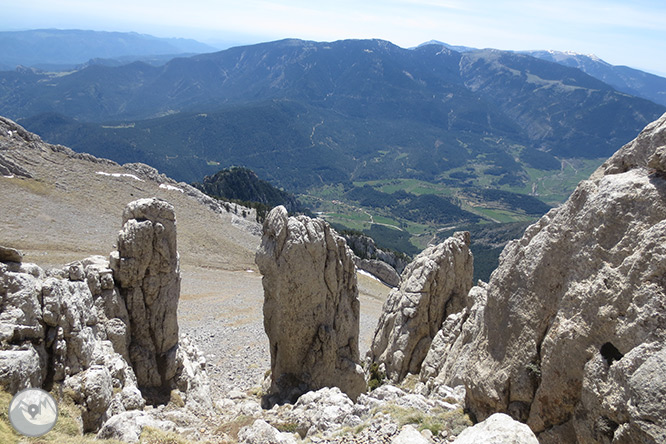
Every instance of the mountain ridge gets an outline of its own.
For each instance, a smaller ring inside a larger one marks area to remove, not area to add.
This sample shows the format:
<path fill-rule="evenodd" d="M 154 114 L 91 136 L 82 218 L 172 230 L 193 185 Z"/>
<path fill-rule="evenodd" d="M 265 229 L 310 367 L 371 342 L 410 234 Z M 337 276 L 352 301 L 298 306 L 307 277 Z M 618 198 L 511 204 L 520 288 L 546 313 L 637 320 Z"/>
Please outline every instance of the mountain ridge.
<path fill-rule="evenodd" d="M 666 78 L 634 68 L 622 65 L 612 65 L 594 54 L 585 54 L 572 51 L 546 50 L 517 50 L 512 52 L 523 54 L 569 67 L 574 67 L 597 79 L 609 84 L 619 91 L 632 95 L 650 100 L 661 105 L 666 105 Z M 469 53 L 490 50 L 465 46 L 453 45 L 436 40 L 432 40 L 423 43 L 412 49 L 416 49 L 429 45 L 439 45 L 463 53 Z"/>
<path fill-rule="evenodd" d="M 18 65 L 44 69 L 69 70 L 95 59 L 108 59 L 123 58 L 133 61 L 147 56 L 170 55 L 174 57 L 179 54 L 189 54 L 218 51 L 217 49 L 192 39 L 176 38 L 161 38 L 134 32 L 116 32 L 68 29 L 37 29 L 22 31 L 0 31 L 0 69 L 13 69 Z"/>
<path fill-rule="evenodd" d="M 181 181 L 196 182 L 226 166 L 245 166 L 283 189 L 306 196 L 305 205 L 348 227 L 374 236 L 381 230 L 388 247 L 423 248 L 444 223 L 529 221 L 535 217 L 533 205 L 517 195 L 527 193 L 553 207 L 564 200 L 580 177 L 633 137 L 643 126 L 666 111 L 666 107 L 622 93 L 577 69 L 510 52 L 494 50 L 460 53 L 435 44 L 409 50 L 381 40 L 346 40 L 328 43 L 288 39 L 173 60 L 159 68 L 138 62 L 120 67 L 92 66 L 61 77 L 35 72 L 0 73 L 0 111 L 12 117 L 25 117 L 19 122 L 47 140 L 121 162 L 146 162 Z M 402 203 L 388 207 L 362 206 L 347 192 L 367 185 L 389 196 L 400 189 L 407 193 Z M 422 208 L 434 202 L 439 209 L 452 205 L 468 218 L 442 219 L 441 214 Z M 470 193 L 471 187 L 513 193 Z M 392 213 L 391 208 L 401 208 L 399 216 Z"/>

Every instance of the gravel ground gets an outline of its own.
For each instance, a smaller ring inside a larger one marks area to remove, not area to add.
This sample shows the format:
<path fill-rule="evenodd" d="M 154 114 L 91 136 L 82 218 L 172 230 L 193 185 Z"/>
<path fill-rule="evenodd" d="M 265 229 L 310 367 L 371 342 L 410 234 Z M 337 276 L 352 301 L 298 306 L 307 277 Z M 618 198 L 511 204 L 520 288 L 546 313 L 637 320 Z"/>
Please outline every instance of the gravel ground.
<path fill-rule="evenodd" d="M 220 399 L 233 390 L 246 391 L 261 383 L 270 366 L 268 340 L 263 327 L 263 291 L 260 274 L 255 271 L 230 271 L 190 267 L 183 269 L 181 297 L 179 305 L 179 324 L 181 333 L 187 334 L 205 354 L 207 361 L 207 370 L 211 379 L 214 399 Z M 363 358 L 370 345 L 383 302 L 390 289 L 366 276 L 359 275 L 359 288 L 361 303 L 360 338 L 360 351 Z"/>

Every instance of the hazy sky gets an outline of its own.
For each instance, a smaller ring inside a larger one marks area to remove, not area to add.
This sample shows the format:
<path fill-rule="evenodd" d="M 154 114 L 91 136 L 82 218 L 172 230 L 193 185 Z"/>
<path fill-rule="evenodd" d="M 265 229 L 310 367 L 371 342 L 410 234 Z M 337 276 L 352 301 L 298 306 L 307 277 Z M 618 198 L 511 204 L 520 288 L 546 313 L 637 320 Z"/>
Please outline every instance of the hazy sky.
<path fill-rule="evenodd" d="M 164 37 L 185 37 L 220 45 L 224 42 L 247 44 L 290 37 L 321 41 L 329 41 L 352 38 L 378 38 L 388 40 L 402 47 L 410 47 L 432 39 L 456 45 L 517 50 L 526 49 L 546 49 L 569 50 L 587 54 L 593 53 L 612 64 L 630 66 L 666 76 L 666 3 L 662 0 L 356 0 L 317 1 L 313 0 L 67 0 L 20 0 L 3 9 L 0 30 L 46 28 L 132 31 Z"/>

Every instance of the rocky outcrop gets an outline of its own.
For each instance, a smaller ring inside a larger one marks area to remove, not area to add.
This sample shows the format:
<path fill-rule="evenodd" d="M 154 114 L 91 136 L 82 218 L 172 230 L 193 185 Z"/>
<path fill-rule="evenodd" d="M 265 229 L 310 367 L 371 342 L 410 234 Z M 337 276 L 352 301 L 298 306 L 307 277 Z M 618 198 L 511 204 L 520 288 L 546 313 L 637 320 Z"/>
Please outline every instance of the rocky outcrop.
<path fill-rule="evenodd" d="M 529 425 L 542 443 L 569 442 L 663 442 L 666 435 L 666 413 L 663 400 L 666 393 L 666 306 L 666 179 L 663 158 L 666 151 L 666 115 L 650 125 L 633 141 L 621 149 L 586 181 L 581 182 L 568 201 L 528 228 L 522 238 L 507 245 L 487 287 L 474 287 L 474 303 L 461 319 L 448 318 L 438 346 L 440 351 L 439 368 L 441 382 L 463 381 L 467 389 L 467 406 L 481 421 L 495 412 L 505 412 Z"/>
<path fill-rule="evenodd" d="M 357 256 L 361 259 L 376 260 L 386 263 L 396 271 L 399 276 L 404 270 L 408 262 L 408 258 L 403 255 L 398 254 L 392 251 L 382 249 L 376 246 L 374 239 L 360 233 L 346 232 L 343 236 L 354 253 Z"/>
<path fill-rule="evenodd" d="M 400 433 L 391 440 L 391 444 L 428 444 L 431 442 L 423 436 L 416 428 L 411 425 L 406 425 L 401 429 Z"/>
<path fill-rule="evenodd" d="M 354 259 L 357 269 L 365 271 L 369 273 L 384 283 L 392 287 L 398 287 L 401 281 L 400 276 L 394 268 L 385 262 L 374 259 L 362 259 L 355 257 Z"/>
<path fill-rule="evenodd" d="M 107 418 L 118 412 L 143 408 L 145 402 L 137 388 L 134 373 L 121 354 L 125 350 L 119 345 L 117 351 L 110 337 L 114 337 L 114 332 L 126 331 L 127 313 L 116 289 L 108 287 L 107 272 L 111 273 L 101 257 L 94 257 L 47 272 L 32 264 L 14 262 L 0 263 L 0 295 L 4 304 L 0 316 L 0 371 L 3 388 L 11 393 L 29 387 L 40 387 L 54 383 L 61 384 L 64 394 L 82 407 L 83 427 L 85 431 L 96 431 Z"/>
<path fill-rule="evenodd" d="M 256 262 L 263 276 L 264 300 L 264 327 L 269 339 L 271 358 L 271 394 L 276 395 L 270 403 L 285 400 L 293 401 L 302 393 L 324 387 L 338 387 L 354 400 L 365 390 L 364 374 L 360 365 L 358 344 L 359 336 L 359 300 L 353 255 L 343 239 L 325 221 L 304 216 L 289 217 L 285 208 L 280 206 L 273 209 L 265 220 L 261 245 L 256 255 Z"/>
<path fill-rule="evenodd" d="M 449 314 L 460 312 L 467 304 L 467 294 L 472 286 L 473 258 L 469 249 L 470 237 L 469 232 L 459 232 L 439 245 L 429 247 L 420 254 L 408 265 L 403 273 L 401 286 L 391 291 L 385 304 L 377 326 L 369 354 L 373 362 L 383 366 L 387 377 L 394 381 L 400 381 L 409 373 L 418 374 L 433 339 Z"/>
<path fill-rule="evenodd" d="M 122 296 L 128 308 L 131 339 L 129 346 L 129 355 L 141 389 L 167 388 L 177 373 L 176 354 L 178 339 L 177 307 L 180 290 L 180 274 L 176 240 L 176 225 L 174 209 L 167 202 L 152 198 L 138 200 L 129 204 L 123 213 L 123 227 L 118 237 L 118 251 L 111 253 L 111 265 Z"/>
<path fill-rule="evenodd" d="M 118 422 L 117 415 L 145 408 L 145 395 L 153 402 L 157 394 L 168 400 L 172 390 L 178 390 L 188 409 L 209 411 L 212 406 L 203 356 L 184 338 L 178 339 L 176 316 L 179 277 L 173 211 L 166 202 L 149 199 L 131 203 L 125 212 L 124 227 L 119 238 L 119 253 L 112 254 L 113 267 L 102 255 L 71 263 L 62 268 L 45 271 L 33 264 L 19 262 L 21 255 L 13 249 L 1 248 L 0 275 L 0 382 L 3 389 L 12 393 L 27 387 L 59 387 L 60 394 L 80 406 L 83 431 L 96 431 L 109 421 Z M 151 375 L 151 371 L 158 371 L 160 392 L 142 394 L 137 375 Z M 145 360 L 135 357 L 153 356 L 155 368 L 147 370 Z M 136 415 L 124 415 L 125 420 Z"/>

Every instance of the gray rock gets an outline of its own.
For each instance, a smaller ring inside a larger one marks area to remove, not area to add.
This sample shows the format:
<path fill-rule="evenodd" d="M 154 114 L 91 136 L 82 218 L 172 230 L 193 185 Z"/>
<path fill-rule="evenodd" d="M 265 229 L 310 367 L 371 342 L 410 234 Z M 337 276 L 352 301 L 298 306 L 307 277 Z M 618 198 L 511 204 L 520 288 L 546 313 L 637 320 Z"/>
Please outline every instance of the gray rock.
<path fill-rule="evenodd" d="M 0 245 L 0 262 L 22 262 L 23 254 L 18 250 L 12 248 L 6 247 Z"/>
<path fill-rule="evenodd" d="M 238 434 L 238 440 L 239 444 L 296 444 L 297 441 L 293 435 L 279 431 L 263 420 L 257 419 L 252 426 L 242 428 Z"/>
<path fill-rule="evenodd" d="M 480 443 L 489 444 L 539 444 L 539 442 L 534 434 L 527 425 L 516 421 L 506 414 L 498 413 L 492 415 L 484 421 L 466 429 L 455 439 L 454 444 L 476 444 Z"/>
<path fill-rule="evenodd" d="M 177 350 L 176 359 L 177 370 L 175 380 L 175 384 L 178 389 L 185 394 L 185 399 L 186 407 L 190 410 L 200 414 L 207 415 L 213 408 L 213 403 L 211 398 L 210 381 L 206 370 L 206 361 L 203 355 L 195 345 L 191 343 L 187 337 L 181 336 Z"/>
<path fill-rule="evenodd" d="M 477 297 L 462 326 L 451 326 L 438 346 L 441 355 L 439 381 L 450 384 L 452 379 L 463 381 L 467 390 L 467 407 L 481 420 L 496 412 L 505 412 L 527 423 L 543 442 L 663 442 L 666 426 L 662 400 L 664 391 L 663 352 L 666 336 L 665 283 L 666 269 L 666 181 L 660 171 L 662 147 L 666 146 L 666 115 L 650 125 L 632 142 L 621 149 L 586 181 L 581 182 L 568 201 L 528 228 L 521 239 L 508 244 L 500 257 L 500 264 L 486 288 L 476 287 Z"/>
<path fill-rule="evenodd" d="M 426 383 L 427 392 L 432 394 L 450 386 L 465 386 L 465 377 L 469 363 L 468 349 L 465 345 L 471 343 L 478 334 L 477 328 L 483 321 L 487 299 L 487 284 L 480 282 L 478 286 L 473 287 L 467 295 L 468 306 L 460 312 L 449 315 L 444 322 L 440 330 L 435 337 L 423 362 L 420 375 L 421 381 Z"/>
<path fill-rule="evenodd" d="M 410 425 L 405 425 L 401 430 L 399 434 L 393 437 L 390 444 L 429 444 L 429 441 L 416 429 Z"/>
<path fill-rule="evenodd" d="M 28 343 L 19 348 L 15 346 L 4 350 L 0 350 L 0 386 L 4 390 L 12 394 L 29 387 L 41 387 L 43 381 L 45 376 L 44 371 L 46 367 L 44 360 L 41 355 L 37 351 L 32 344 Z"/>
<path fill-rule="evenodd" d="M 147 413 L 142 411 L 129 411 L 118 414 L 106 421 L 97 434 L 97 439 L 114 439 L 119 441 L 131 443 L 138 442 L 141 434 L 145 427 L 149 427 L 167 431 L 175 431 L 176 427 L 174 423 L 170 421 L 159 420 Z"/>
<path fill-rule="evenodd" d="M 63 384 L 64 389 L 74 401 L 82 407 L 82 416 L 84 432 L 96 431 L 107 418 L 107 410 L 110 406 L 113 394 L 113 381 L 107 367 L 100 365 L 93 365 L 88 369 L 66 379 Z"/>
<path fill-rule="evenodd" d="M 43 321 L 49 328 L 48 337 L 54 339 L 48 341 L 53 357 L 54 377 L 55 381 L 62 381 L 65 377 L 75 374 L 88 368 L 92 361 L 95 338 L 95 333 L 93 327 L 98 321 L 91 293 L 87 284 L 81 280 L 75 281 L 47 278 L 42 284 L 43 308 Z"/>
<path fill-rule="evenodd" d="M 407 264 L 407 262 L 403 256 L 399 256 L 395 253 L 391 251 L 383 250 L 377 247 L 374 240 L 370 237 L 362 234 L 343 234 L 346 240 L 348 245 L 360 259 L 364 259 L 377 260 L 387 264 L 395 270 L 399 277 Z"/>
<path fill-rule="evenodd" d="M 42 282 L 34 276 L 20 271 L 20 267 L 16 267 L 14 271 L 10 271 L 10 265 L 0 263 L 0 294 L 3 306 L 0 315 L 0 343 L 17 344 L 29 340 L 39 341 L 44 338 L 45 332 L 42 320 Z"/>
<path fill-rule="evenodd" d="M 173 207 L 167 202 L 153 198 L 137 200 L 127 205 L 123 215 L 123 227 L 118 238 L 118 251 L 111 254 L 110 264 L 129 313 L 131 338 L 129 349 L 130 357 L 140 388 L 144 389 L 167 387 L 176 374 L 175 362 L 178 339 L 177 308 L 180 289 L 180 274 L 176 240 L 176 221 Z"/>
<path fill-rule="evenodd" d="M 385 364 L 387 378 L 393 381 L 401 381 L 408 373 L 417 374 L 434 338 L 448 314 L 461 312 L 467 305 L 467 294 L 472 286 L 473 258 L 469 249 L 470 237 L 469 232 L 459 232 L 441 244 L 429 247 L 416 257 L 406 268 L 402 276 L 402 283 L 399 289 L 392 290 L 385 303 L 374 336 L 369 355 L 374 363 Z"/>
<path fill-rule="evenodd" d="M 323 388 L 317 391 L 307 393 L 300 397 L 292 412 L 294 419 L 299 425 L 299 429 L 307 431 L 306 435 L 311 436 L 317 433 L 335 430 L 340 428 L 350 422 L 356 422 L 352 417 L 354 404 L 347 395 L 341 392 L 339 388 L 335 387 L 331 388 Z"/>
<path fill-rule="evenodd" d="M 292 400 L 305 391 L 336 386 L 354 400 L 365 390 L 365 381 L 360 362 L 358 346 L 359 334 L 359 299 L 353 255 L 343 239 L 325 221 L 304 216 L 289 217 L 285 208 L 280 206 L 273 209 L 265 220 L 261 245 L 256 255 L 256 262 L 263 275 L 264 299 L 264 326 L 270 342 L 272 380 L 271 393 Z"/>
<path fill-rule="evenodd" d="M 401 280 L 400 276 L 395 269 L 388 264 L 382 261 L 373 259 L 361 259 L 355 256 L 354 261 L 358 269 L 363 270 L 371 274 L 386 284 L 392 287 L 396 287 L 400 285 Z"/>

